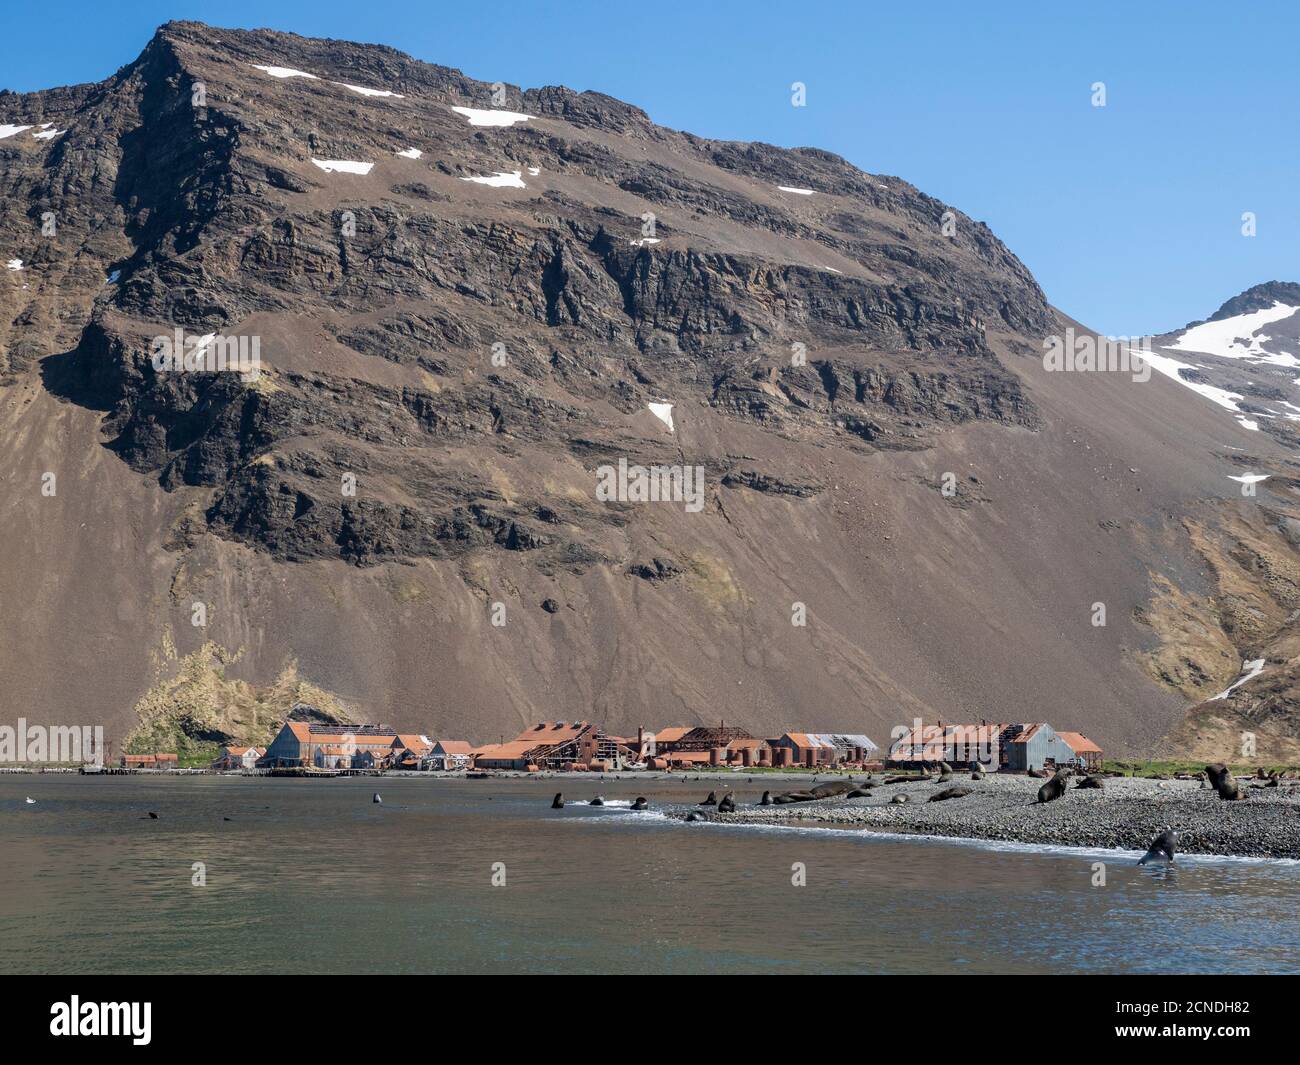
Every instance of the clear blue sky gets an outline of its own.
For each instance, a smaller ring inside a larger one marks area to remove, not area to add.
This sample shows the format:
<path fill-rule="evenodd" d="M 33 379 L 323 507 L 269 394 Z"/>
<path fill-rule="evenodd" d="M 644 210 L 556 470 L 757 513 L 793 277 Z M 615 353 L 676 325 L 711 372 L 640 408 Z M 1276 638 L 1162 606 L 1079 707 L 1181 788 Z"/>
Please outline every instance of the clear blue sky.
<path fill-rule="evenodd" d="M 23 3 L 10 0 L 0 18 L 0 85 L 21 91 L 104 78 L 136 56 L 159 23 L 185 17 L 225 27 L 270 27 L 316 36 L 385 43 L 484 80 L 600 90 L 643 107 L 656 122 L 705 136 L 827 148 L 868 171 L 897 175 L 987 223 L 1033 271 L 1053 303 L 1094 328 L 1113 334 L 1160 332 L 1213 312 L 1223 300 L 1262 280 L 1300 280 L 1300 61 L 1300 5 L 1290 2 L 1128 0 L 884 3 L 867 0 L 669 0 L 632 4 L 612 0 L 527 3 L 499 0 L 400 2 L 393 0 L 124 0 Z M 808 107 L 790 107 L 790 84 L 807 83 Z M 1107 107 L 1092 108 L 1090 85 L 1106 82 Z M 1255 212 L 1259 235 L 1242 237 L 1240 215 Z"/>

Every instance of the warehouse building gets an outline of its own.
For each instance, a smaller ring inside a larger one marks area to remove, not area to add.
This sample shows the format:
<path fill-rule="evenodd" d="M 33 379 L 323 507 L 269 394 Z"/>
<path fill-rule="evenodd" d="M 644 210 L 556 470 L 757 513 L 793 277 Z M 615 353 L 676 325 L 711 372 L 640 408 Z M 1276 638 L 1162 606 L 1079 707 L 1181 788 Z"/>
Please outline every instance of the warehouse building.
<path fill-rule="evenodd" d="M 875 743 L 862 734 L 801 733 L 786 732 L 779 738 L 768 741 L 773 757 L 772 765 L 802 765 L 806 766 L 833 765 L 845 762 L 861 763 L 873 757 L 878 748 Z"/>
<path fill-rule="evenodd" d="M 300 722 L 290 721 L 285 724 L 257 763 L 259 767 L 280 768 L 284 767 L 351 768 L 369 768 L 376 764 L 386 764 L 398 737 L 395 731 L 385 725 L 349 725 Z M 360 752 L 368 752 L 367 766 L 353 765 L 353 761 Z"/>
<path fill-rule="evenodd" d="M 1073 751 L 1079 764 L 1090 771 L 1100 770 L 1102 766 L 1103 754 L 1101 748 L 1081 733 L 1062 731 L 1057 734 Z"/>
<path fill-rule="evenodd" d="M 221 748 L 217 757 L 212 764 L 212 768 L 220 770 L 230 770 L 251 769 L 265 753 L 263 749 L 253 746 L 244 746 L 226 745 Z"/>
<path fill-rule="evenodd" d="M 1005 732 L 1006 769 L 1015 772 L 1074 764 L 1078 759 L 1073 749 L 1048 723 L 1039 723 L 1012 725 Z"/>
<path fill-rule="evenodd" d="M 977 762 L 996 771 L 1006 765 L 1006 743 L 1013 729 L 1025 727 L 998 723 L 982 722 L 978 724 L 922 725 L 896 730 L 899 734 L 891 746 L 887 761 L 902 768 L 919 768 L 944 762 L 954 766 L 964 766 Z"/>
<path fill-rule="evenodd" d="M 474 768 L 528 770 L 533 768 L 546 769 L 563 769 L 613 766 L 620 757 L 631 757 L 632 753 L 590 722 L 542 722 L 524 731 L 513 741 L 474 749 Z"/>
<path fill-rule="evenodd" d="M 433 743 L 429 752 L 423 760 L 422 768 L 437 771 L 450 771 L 468 768 L 472 762 L 472 745 L 465 741 L 441 740 Z"/>

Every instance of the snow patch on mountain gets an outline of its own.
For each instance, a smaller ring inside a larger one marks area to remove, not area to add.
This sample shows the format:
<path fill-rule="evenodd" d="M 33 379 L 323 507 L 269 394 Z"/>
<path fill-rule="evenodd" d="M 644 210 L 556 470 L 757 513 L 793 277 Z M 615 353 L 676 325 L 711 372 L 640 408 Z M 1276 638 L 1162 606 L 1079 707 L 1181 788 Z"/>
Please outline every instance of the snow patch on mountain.
<path fill-rule="evenodd" d="M 675 432 L 672 412 L 674 404 L 665 402 L 652 402 L 647 405 L 651 413 L 665 424 L 670 432 Z"/>
<path fill-rule="evenodd" d="M 343 160 L 323 160 L 312 158 L 312 163 L 327 173 L 340 172 L 364 175 L 368 174 L 373 167 L 375 163 Z"/>
<path fill-rule="evenodd" d="M 347 83 L 336 83 L 335 84 L 367 97 L 380 97 L 405 98 L 402 94 L 386 90 L 380 90 Z"/>
<path fill-rule="evenodd" d="M 1222 700 L 1231 694 L 1234 690 L 1257 676 L 1263 671 L 1265 664 L 1264 658 L 1249 661 L 1244 664 L 1242 676 L 1228 688 L 1217 695 L 1212 697 L 1211 701 Z"/>
<path fill-rule="evenodd" d="M 1300 308 L 1275 301 L 1272 307 L 1215 321 L 1209 321 L 1187 329 L 1177 341 L 1168 347 L 1173 350 L 1194 352 L 1232 359 L 1242 359 L 1291 367 L 1300 366 L 1300 360 L 1288 353 L 1270 353 L 1261 346 L 1271 338 L 1259 332 L 1267 325 L 1290 317 Z"/>
<path fill-rule="evenodd" d="M 501 187 L 526 188 L 521 171 L 499 172 L 493 175 L 464 177 L 460 180 L 477 183 L 493 187 Z"/>
<path fill-rule="evenodd" d="M 460 106 L 453 106 L 452 110 L 466 117 L 470 125 L 488 127 L 509 127 L 519 122 L 526 121 L 534 117 L 526 114 L 505 110 L 472 108 Z"/>
<path fill-rule="evenodd" d="M 320 80 L 317 75 L 292 68 L 267 65 L 251 64 L 254 68 L 262 71 L 275 78 L 284 79 L 299 77 L 315 80 Z"/>
<path fill-rule="evenodd" d="M 1196 371 L 1196 367 L 1168 356 L 1159 355 L 1151 351 L 1130 349 L 1130 354 L 1136 358 L 1145 359 L 1153 369 L 1208 399 L 1212 402 L 1238 415 L 1238 422 L 1248 429 L 1258 430 L 1258 424 L 1245 417 L 1238 404 L 1244 397 L 1239 393 L 1231 392 L 1225 389 L 1186 378 L 1180 374 L 1180 370 Z"/>

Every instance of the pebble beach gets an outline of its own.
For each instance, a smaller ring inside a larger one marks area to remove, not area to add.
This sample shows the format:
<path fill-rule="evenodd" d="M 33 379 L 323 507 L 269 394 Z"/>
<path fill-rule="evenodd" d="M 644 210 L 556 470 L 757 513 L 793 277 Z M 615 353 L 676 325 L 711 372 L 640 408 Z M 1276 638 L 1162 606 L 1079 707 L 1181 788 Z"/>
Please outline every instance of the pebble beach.
<path fill-rule="evenodd" d="M 762 790 L 758 783 L 731 788 L 738 809 L 724 815 L 703 807 L 708 820 L 723 823 L 819 826 L 1051 845 L 1145 851 L 1153 838 L 1168 824 L 1179 832 L 1179 852 L 1247 857 L 1300 859 L 1300 781 L 1273 788 L 1251 788 L 1252 781 L 1241 781 L 1249 798 L 1226 802 L 1197 780 L 1160 780 L 1120 777 L 1106 778 L 1103 789 L 1076 789 L 1073 778 L 1064 797 L 1041 806 L 1034 801 L 1042 780 L 1021 776 L 995 775 L 976 781 L 967 773 L 955 773 L 950 782 L 927 781 L 876 786 L 871 796 L 847 800 L 844 796 L 780 806 L 757 806 Z M 973 793 L 959 798 L 929 803 L 929 797 L 950 786 L 970 787 Z M 775 794 L 782 786 L 777 782 L 763 781 Z M 905 804 L 891 802 L 899 794 L 908 796 Z"/>

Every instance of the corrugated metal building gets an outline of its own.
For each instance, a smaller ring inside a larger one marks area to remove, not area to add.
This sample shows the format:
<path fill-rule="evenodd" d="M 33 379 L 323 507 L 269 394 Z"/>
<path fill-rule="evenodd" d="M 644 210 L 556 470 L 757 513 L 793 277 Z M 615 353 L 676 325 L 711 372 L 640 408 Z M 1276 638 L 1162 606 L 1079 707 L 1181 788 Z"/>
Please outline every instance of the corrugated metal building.
<path fill-rule="evenodd" d="M 1078 761 L 1086 768 L 1090 770 L 1100 769 L 1103 761 L 1103 752 L 1095 743 L 1080 733 L 1062 731 L 1057 734 L 1073 751 Z"/>
<path fill-rule="evenodd" d="M 1024 771 L 1030 768 L 1041 769 L 1048 765 L 1062 766 L 1077 761 L 1075 753 L 1066 741 L 1047 723 L 1031 723 L 1010 726 L 1005 735 L 1006 768 L 1012 771 Z"/>
<path fill-rule="evenodd" d="M 769 741 L 769 745 L 775 752 L 783 749 L 791 753 L 786 756 L 790 764 L 817 765 L 849 761 L 860 761 L 872 757 L 877 750 L 876 744 L 863 734 L 799 733 L 787 732 L 780 737 Z"/>
<path fill-rule="evenodd" d="M 295 767 L 352 768 L 352 756 L 361 751 L 371 752 L 379 762 L 387 759 L 398 734 L 384 725 L 350 725 L 297 722 L 286 722 L 257 764 L 262 767 Z"/>
<path fill-rule="evenodd" d="M 429 753 L 423 761 L 426 768 L 438 771 L 447 771 L 467 768 L 472 762 L 472 747 L 467 741 L 441 740 L 434 743 Z"/>
<path fill-rule="evenodd" d="M 923 725 L 902 730 L 890 747 L 889 762 L 909 769 L 946 762 L 953 766 L 965 767 L 974 761 L 989 766 L 995 771 L 1006 764 L 1006 744 L 1009 731 L 1020 726 L 986 722 L 981 724 Z"/>

